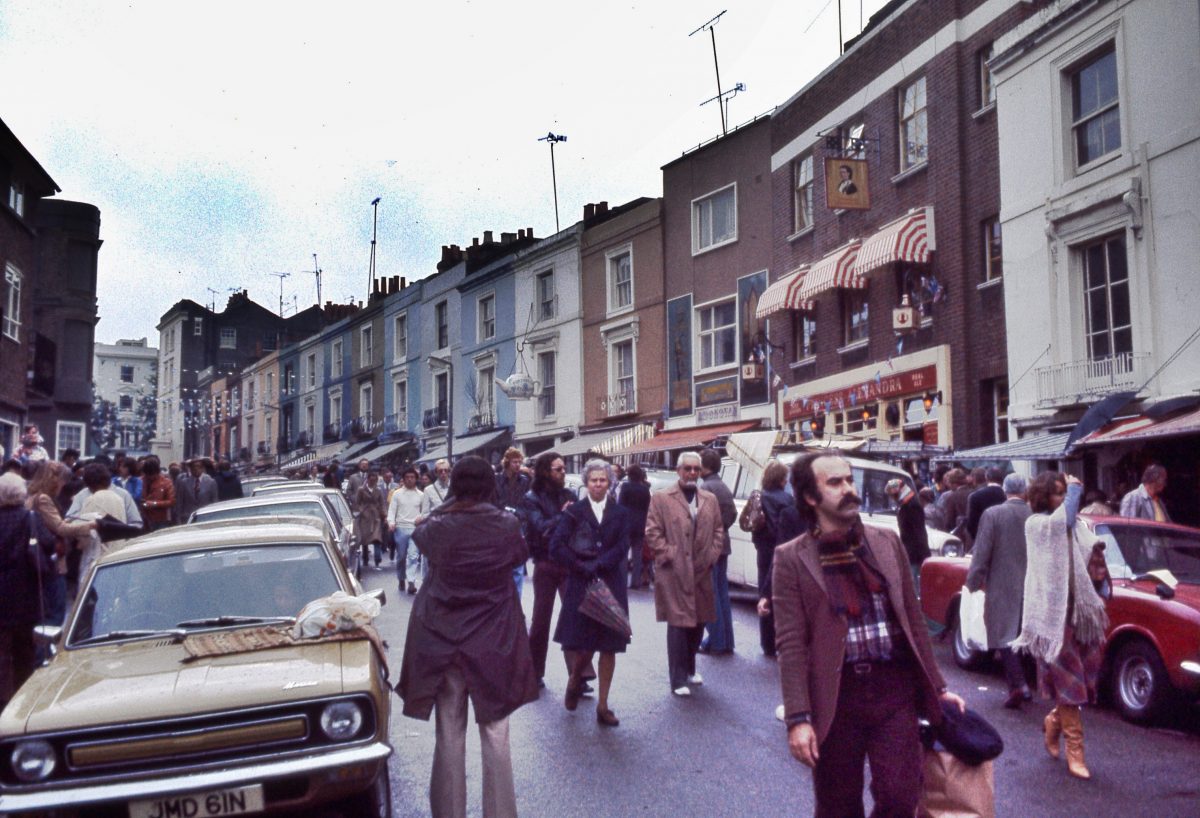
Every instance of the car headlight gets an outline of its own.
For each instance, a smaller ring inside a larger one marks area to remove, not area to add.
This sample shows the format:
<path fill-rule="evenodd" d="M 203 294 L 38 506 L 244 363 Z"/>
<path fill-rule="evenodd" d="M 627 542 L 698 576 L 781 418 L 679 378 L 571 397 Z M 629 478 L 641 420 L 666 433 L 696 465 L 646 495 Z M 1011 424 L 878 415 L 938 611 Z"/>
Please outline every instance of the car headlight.
<path fill-rule="evenodd" d="M 352 701 L 337 701 L 329 704 L 323 709 L 320 718 L 320 727 L 325 736 L 331 740 L 338 741 L 348 740 L 356 736 L 363 724 L 363 714 L 361 706 L 357 703 Z"/>
<path fill-rule="evenodd" d="M 19 743 L 12 752 L 11 762 L 14 773 L 21 781 L 30 782 L 42 781 L 49 777 L 55 769 L 57 761 L 54 749 L 49 742 L 42 740 L 31 740 Z"/>

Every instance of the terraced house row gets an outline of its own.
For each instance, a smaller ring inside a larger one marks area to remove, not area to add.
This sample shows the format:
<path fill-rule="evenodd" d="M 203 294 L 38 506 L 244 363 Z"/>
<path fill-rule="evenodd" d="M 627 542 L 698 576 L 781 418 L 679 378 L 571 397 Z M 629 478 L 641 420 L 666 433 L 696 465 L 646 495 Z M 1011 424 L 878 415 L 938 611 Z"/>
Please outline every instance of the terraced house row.
<path fill-rule="evenodd" d="M 1200 167 L 1200 113 L 1187 104 L 1197 81 L 1197 28 L 1195 4 L 1169 0 L 1170 14 L 1149 0 L 898 0 L 887 5 L 820 75 L 768 113 L 688 151 L 662 167 L 662 196 L 587 205 L 578 222 L 546 239 L 523 229 L 445 247 L 435 273 L 416 281 L 387 278 L 352 315 L 321 313 L 322 327 L 257 359 L 197 380 L 195 396 L 220 406 L 197 425 L 180 406 L 159 442 L 178 456 L 201 447 L 292 461 L 360 446 L 379 455 L 494 454 L 505 446 L 650 458 L 746 429 L 774 429 L 794 441 L 814 436 L 899 457 L 951 449 L 997 460 L 1054 461 L 1063 457 L 1066 434 L 1088 407 L 1115 391 L 1130 390 L 1132 413 L 1200 388 L 1195 320 L 1179 312 L 1198 296 L 1194 270 L 1200 239 L 1186 189 Z M 1087 452 L 1095 484 L 1110 488 L 1138 468 L 1128 450 L 1110 447 Z M 178 304 L 160 329 L 193 333 Z M 243 343 L 214 334 L 209 346 Z M 194 332 L 233 332 L 223 324 Z"/>

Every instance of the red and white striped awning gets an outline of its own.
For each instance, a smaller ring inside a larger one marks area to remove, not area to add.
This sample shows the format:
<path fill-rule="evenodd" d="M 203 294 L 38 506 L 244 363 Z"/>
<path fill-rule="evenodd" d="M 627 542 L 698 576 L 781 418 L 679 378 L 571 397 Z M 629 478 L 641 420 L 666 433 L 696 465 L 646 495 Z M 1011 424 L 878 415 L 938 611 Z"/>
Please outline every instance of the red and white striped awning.
<path fill-rule="evenodd" d="M 804 278 L 797 296 L 802 299 L 810 299 L 828 290 L 838 288 L 862 289 L 866 287 L 867 281 L 855 271 L 855 264 L 861 245 L 857 239 L 827 255 L 813 265 Z"/>
<path fill-rule="evenodd" d="M 813 301 L 799 298 L 799 293 L 809 267 L 805 265 L 786 275 L 767 287 L 759 301 L 756 313 L 756 318 L 764 318 L 784 310 L 813 310 Z"/>
<path fill-rule="evenodd" d="M 928 227 L 932 226 L 932 207 L 917 209 L 883 227 L 863 243 L 855 266 L 856 272 L 864 276 L 871 271 L 892 262 L 928 263 L 931 242 Z"/>

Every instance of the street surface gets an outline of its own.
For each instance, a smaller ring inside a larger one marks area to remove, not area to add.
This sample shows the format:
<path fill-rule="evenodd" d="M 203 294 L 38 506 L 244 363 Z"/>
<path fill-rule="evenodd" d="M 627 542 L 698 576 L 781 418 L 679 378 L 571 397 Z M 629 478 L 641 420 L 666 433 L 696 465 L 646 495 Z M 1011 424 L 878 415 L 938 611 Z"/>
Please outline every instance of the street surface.
<path fill-rule="evenodd" d="M 584 699 L 573 714 L 561 705 L 567 674 L 553 642 L 542 699 L 517 711 L 509 722 L 520 813 L 529 816 L 799 816 L 812 815 L 811 777 L 787 752 L 784 729 L 772 712 L 780 702 L 776 663 L 760 655 L 754 609 L 747 603 L 734 605 L 736 654 L 724 657 L 699 656 L 697 666 L 706 683 L 689 699 L 674 698 L 668 690 L 664 624 L 655 623 L 652 591 L 630 591 L 630 613 L 635 635 L 627 653 L 619 656 L 609 705 L 622 722 L 618 728 L 600 728 L 594 717 L 594 699 Z M 1086 758 L 1094 779 L 1083 783 L 1068 776 L 1064 762 L 1052 762 L 1043 749 L 1039 723 L 1049 707 L 1036 699 L 1021 711 L 1003 710 L 1004 682 L 1000 672 L 967 673 L 954 666 L 946 644 L 935 641 L 935 654 L 950 686 L 998 728 L 1007 748 L 995 764 L 997 815 L 1030 818 L 1122 816 L 1200 816 L 1200 712 L 1183 713 L 1175 730 L 1131 726 L 1108 709 L 1085 711 Z M 428 783 L 434 744 L 433 723 L 404 718 L 399 698 L 395 699 L 390 735 L 396 751 L 390 762 L 395 815 L 399 817 L 429 815 Z M 362 578 L 365 588 L 384 587 L 389 601 L 377 623 L 387 643 L 393 684 L 398 675 L 412 597 L 398 593 L 394 568 L 386 560 L 382 570 L 368 570 Z M 480 773 L 479 744 L 473 725 L 468 731 L 468 814 L 479 815 Z M 527 581 L 523 596 L 527 618 L 532 607 L 532 585 Z"/>

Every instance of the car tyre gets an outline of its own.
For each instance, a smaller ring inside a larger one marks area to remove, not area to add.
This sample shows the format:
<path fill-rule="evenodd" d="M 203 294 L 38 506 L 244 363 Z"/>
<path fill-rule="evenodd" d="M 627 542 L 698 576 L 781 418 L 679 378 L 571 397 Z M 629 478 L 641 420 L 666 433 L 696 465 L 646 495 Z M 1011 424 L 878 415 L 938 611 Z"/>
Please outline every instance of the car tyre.
<path fill-rule="evenodd" d="M 389 771 L 385 765 L 369 788 L 364 791 L 346 799 L 339 806 L 343 818 L 392 818 L 392 808 Z"/>
<path fill-rule="evenodd" d="M 985 663 L 988 657 L 988 652 L 974 650 L 968 646 L 962 633 L 960 620 L 956 611 L 951 628 L 951 651 L 954 662 L 962 669 L 974 671 L 980 669 Z"/>
<path fill-rule="evenodd" d="M 1135 723 L 1146 724 L 1155 721 L 1168 709 L 1173 699 L 1173 693 L 1165 667 L 1155 648 L 1145 641 L 1136 640 L 1125 643 L 1118 651 L 1112 664 L 1111 683 L 1112 701 L 1124 719 Z"/>

